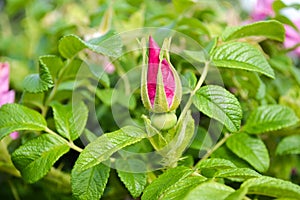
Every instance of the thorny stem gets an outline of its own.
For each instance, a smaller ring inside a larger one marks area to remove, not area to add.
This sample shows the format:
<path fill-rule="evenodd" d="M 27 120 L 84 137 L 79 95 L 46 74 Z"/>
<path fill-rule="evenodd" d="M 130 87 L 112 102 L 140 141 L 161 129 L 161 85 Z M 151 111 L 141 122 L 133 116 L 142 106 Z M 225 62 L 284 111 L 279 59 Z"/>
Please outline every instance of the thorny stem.
<path fill-rule="evenodd" d="M 186 114 L 192 104 L 193 98 L 193 97 L 200 88 L 204 82 L 206 78 L 208 71 L 208 70 L 210 63 L 209 61 L 206 61 L 205 64 L 203 71 L 199 80 L 196 86 L 193 91 L 192 91 L 188 100 L 179 117 L 178 122 L 180 122 Z"/>
<path fill-rule="evenodd" d="M 46 127 L 45 131 L 50 134 L 53 135 L 57 136 L 61 138 L 67 143 L 69 147 L 76 151 L 80 153 L 81 151 L 82 153 L 83 149 L 77 146 L 72 142 L 74 141 L 69 141 L 65 139 L 58 135 L 58 134 L 47 127 Z"/>

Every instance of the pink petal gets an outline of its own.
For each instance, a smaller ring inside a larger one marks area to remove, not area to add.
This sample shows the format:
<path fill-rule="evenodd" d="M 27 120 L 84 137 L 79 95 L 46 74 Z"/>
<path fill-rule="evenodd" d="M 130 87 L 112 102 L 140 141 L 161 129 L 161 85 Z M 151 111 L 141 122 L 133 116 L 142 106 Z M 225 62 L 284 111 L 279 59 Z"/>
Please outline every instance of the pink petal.
<path fill-rule="evenodd" d="M 14 140 L 18 138 L 19 137 L 19 133 L 18 132 L 14 132 L 10 134 L 10 137 Z"/>
<path fill-rule="evenodd" d="M 297 43 L 300 42 L 300 33 L 298 32 L 293 28 L 291 26 L 285 25 L 286 34 L 286 38 L 292 40 L 293 40 Z"/>
<path fill-rule="evenodd" d="M 286 48 L 290 48 L 294 46 L 299 43 L 300 43 L 300 33 L 293 28 L 293 27 L 286 25 L 285 24 L 286 35 L 285 42 L 284 40 L 284 45 Z M 294 53 L 300 56 L 300 47 L 293 51 Z M 293 23 L 299 28 L 297 29 L 300 29 L 300 20 L 298 20 Z"/>
<path fill-rule="evenodd" d="M 156 92 L 156 83 L 147 83 L 148 96 L 150 100 L 151 105 L 153 106 L 155 98 Z"/>
<path fill-rule="evenodd" d="M 160 48 L 158 45 L 150 35 L 149 40 L 149 60 L 148 62 L 150 63 L 159 64 L 159 60 Z"/>
<path fill-rule="evenodd" d="M 149 38 L 149 48 L 148 59 L 149 57 L 148 63 L 147 82 L 148 95 L 150 100 L 150 102 L 152 105 L 153 107 L 156 92 L 157 74 L 158 74 L 159 60 L 160 48 L 151 36 Z"/>
<path fill-rule="evenodd" d="M 254 21 L 258 21 L 266 19 L 268 17 L 273 17 L 275 14 L 272 8 L 272 5 L 274 0 L 257 0 L 256 6 L 251 14 L 251 16 Z"/>
<path fill-rule="evenodd" d="M 165 92 L 167 99 L 169 107 L 171 107 L 172 104 L 174 99 L 175 87 L 175 81 L 174 76 L 169 64 L 166 59 L 163 59 L 162 62 L 161 68 L 162 72 L 164 87 Z"/>
<path fill-rule="evenodd" d="M 7 63 L 0 63 L 0 94 L 5 92 L 9 90 L 9 64 Z"/>
<path fill-rule="evenodd" d="M 0 94 L 0 107 L 5 104 L 9 103 L 13 103 L 15 98 L 15 93 L 12 89 L 11 91 L 5 92 Z"/>

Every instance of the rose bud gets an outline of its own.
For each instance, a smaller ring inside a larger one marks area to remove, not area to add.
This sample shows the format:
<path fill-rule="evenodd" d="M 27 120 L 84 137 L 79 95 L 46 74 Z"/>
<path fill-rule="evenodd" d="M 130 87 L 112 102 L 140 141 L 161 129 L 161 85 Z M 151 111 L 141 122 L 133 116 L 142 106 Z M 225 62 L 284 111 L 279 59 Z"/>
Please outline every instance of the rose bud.
<path fill-rule="evenodd" d="M 179 76 L 174 68 L 170 62 L 169 57 L 166 51 L 161 51 L 160 48 L 150 35 L 149 42 L 148 61 L 147 65 L 144 65 L 142 71 L 142 76 L 141 95 L 144 106 L 152 113 L 151 121 L 156 121 L 163 120 L 157 127 L 159 129 L 166 130 L 175 125 L 177 120 L 176 116 L 173 112 L 179 105 L 181 100 L 182 92 L 182 88 Z M 169 113 L 165 116 L 163 116 L 162 113 Z M 157 120 L 155 118 L 156 115 L 159 119 Z M 174 118 L 176 119 L 174 122 Z"/>

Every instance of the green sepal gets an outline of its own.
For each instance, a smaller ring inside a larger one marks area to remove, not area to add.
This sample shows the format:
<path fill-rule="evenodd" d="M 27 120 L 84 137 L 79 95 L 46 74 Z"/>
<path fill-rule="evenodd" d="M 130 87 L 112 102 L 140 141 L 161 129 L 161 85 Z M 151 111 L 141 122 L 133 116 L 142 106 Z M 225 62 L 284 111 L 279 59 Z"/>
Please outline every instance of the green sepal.
<path fill-rule="evenodd" d="M 146 109 L 151 110 L 152 108 L 150 100 L 148 94 L 147 84 L 147 80 L 148 62 L 147 51 L 146 42 L 145 38 L 142 38 L 140 42 L 140 45 L 143 51 L 143 64 L 142 69 L 141 86 L 141 98 L 144 105 Z"/>
<path fill-rule="evenodd" d="M 160 60 L 157 77 L 156 89 L 156 93 L 153 106 L 152 112 L 157 113 L 164 113 L 169 111 L 169 108 L 167 98 L 165 93 L 163 80 L 161 68 L 161 61 L 163 60 Z"/>
<path fill-rule="evenodd" d="M 177 161 L 179 160 L 183 153 L 190 143 L 191 140 L 194 134 L 195 125 L 194 124 L 194 119 L 192 118 L 191 111 L 188 111 L 183 120 L 178 122 L 177 129 L 174 137 L 172 140 L 168 140 L 168 145 L 163 148 L 159 153 L 164 157 L 163 164 L 163 165 L 173 167 L 177 165 Z"/>
<path fill-rule="evenodd" d="M 172 111 L 176 109 L 180 104 L 182 96 L 182 85 L 181 80 L 176 70 L 172 64 L 170 60 L 169 50 L 171 45 L 171 38 L 166 38 L 164 41 L 161 52 L 163 53 L 166 59 L 170 66 L 170 68 L 174 77 L 175 84 L 175 88 L 174 97 L 173 101 L 168 111 Z"/>
<path fill-rule="evenodd" d="M 167 142 L 161 133 L 161 132 L 151 125 L 151 121 L 150 120 L 147 116 L 143 115 L 142 116 L 143 121 L 144 119 L 144 123 L 148 137 L 148 138 L 150 142 L 154 148 L 154 149 L 158 151 L 159 150 L 167 144 Z"/>
<path fill-rule="evenodd" d="M 170 65 L 171 71 L 173 72 L 175 83 L 175 89 L 174 98 L 171 106 L 169 110 L 169 111 L 173 111 L 173 110 L 177 109 L 177 108 L 180 104 L 182 96 L 182 86 L 180 78 L 178 74 L 173 66 L 169 60 L 168 61 Z"/>

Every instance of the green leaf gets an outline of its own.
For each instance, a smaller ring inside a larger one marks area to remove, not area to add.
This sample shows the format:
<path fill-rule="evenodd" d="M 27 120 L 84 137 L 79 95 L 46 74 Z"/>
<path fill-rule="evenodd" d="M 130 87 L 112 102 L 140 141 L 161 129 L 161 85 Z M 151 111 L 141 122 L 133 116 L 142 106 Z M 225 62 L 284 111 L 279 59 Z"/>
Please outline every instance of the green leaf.
<path fill-rule="evenodd" d="M 279 143 L 276 150 L 276 154 L 279 155 L 296 154 L 300 154 L 300 135 L 293 135 L 285 138 Z"/>
<path fill-rule="evenodd" d="M 200 150 L 209 150 L 212 146 L 214 142 L 213 141 L 214 139 L 212 137 L 205 128 L 199 126 L 197 129 L 197 132 L 189 148 L 194 149 L 199 151 Z"/>
<path fill-rule="evenodd" d="M 237 69 L 241 69 L 258 72 L 263 74 L 273 79 L 275 75 L 273 70 L 267 61 L 262 52 L 257 49 L 249 44 L 240 42 L 233 42 L 227 43 L 222 45 L 218 47 L 213 51 L 211 56 L 213 61 L 216 66 L 221 67 Z"/>
<path fill-rule="evenodd" d="M 164 160 L 162 161 L 165 166 L 174 166 L 182 155 L 190 143 L 190 142 L 194 135 L 194 130 L 195 126 L 193 117 L 192 116 L 190 111 L 188 111 L 184 118 L 181 122 L 178 122 L 178 126 L 176 130 L 174 138 L 173 135 L 172 129 L 167 133 L 171 133 L 169 139 L 168 139 L 168 135 L 166 135 L 167 140 L 172 139 L 171 140 L 171 141 L 167 143 L 167 145 L 162 149 L 158 152 L 164 157 Z"/>
<path fill-rule="evenodd" d="M 43 129 L 44 131 L 47 126 L 47 124 L 45 120 L 40 113 L 39 113 L 24 106 L 17 104 L 4 104 L 0 109 L 0 140 L 9 134 L 15 131 L 26 130 L 42 131 Z"/>
<path fill-rule="evenodd" d="M 227 200 L 244 200 L 244 198 L 246 195 L 248 190 L 246 189 L 248 188 L 241 188 L 232 193 L 226 198 L 224 199 Z"/>
<path fill-rule="evenodd" d="M 114 104 L 116 99 L 115 98 L 113 99 L 112 97 L 114 90 L 110 88 L 106 88 L 108 89 L 100 89 L 102 90 L 98 89 L 96 91 L 96 95 L 105 105 L 110 106 Z"/>
<path fill-rule="evenodd" d="M 205 51 L 195 51 L 185 50 L 183 51 L 185 56 L 187 56 L 188 59 L 191 59 L 191 61 L 195 61 L 201 63 L 203 63 L 207 61 L 208 59 L 207 60 L 207 55 L 203 52 Z"/>
<path fill-rule="evenodd" d="M 12 160 L 17 169 L 20 171 L 24 180 L 30 183 L 34 183 L 46 175 L 50 170 L 53 164 L 63 155 L 69 151 L 69 147 L 67 143 L 61 138 L 57 136 L 48 134 L 44 134 L 27 142 L 12 153 Z"/>
<path fill-rule="evenodd" d="M 253 36 L 262 36 L 266 38 L 276 40 L 281 42 L 284 40 L 285 36 L 285 31 L 284 27 L 280 22 L 273 20 L 269 20 L 267 21 L 261 21 L 250 24 L 249 24 L 242 26 L 234 27 L 230 27 L 226 28 L 224 32 L 222 33 L 222 37 L 223 41 L 227 41 L 246 37 Z"/>
<path fill-rule="evenodd" d="M 227 169 L 221 170 L 215 173 L 214 176 L 216 177 L 223 178 L 227 178 L 231 180 L 238 181 L 244 181 L 245 179 L 254 178 L 260 177 L 261 175 L 255 171 L 248 168 L 235 168 L 233 169 Z"/>
<path fill-rule="evenodd" d="M 201 184 L 189 192 L 185 198 L 183 199 L 186 200 L 192 200 L 199 199 L 199 197 L 204 200 L 223 200 L 232 193 L 234 192 L 234 189 L 231 188 L 223 184 L 215 182 L 206 182 Z"/>
<path fill-rule="evenodd" d="M 245 182 L 241 185 L 241 188 L 248 188 L 248 194 L 255 194 L 262 195 L 279 198 L 290 198 L 299 199 L 300 193 L 300 186 L 299 186 L 288 181 L 286 181 L 279 179 L 274 178 L 265 176 L 262 176 L 262 177 L 250 179 Z"/>
<path fill-rule="evenodd" d="M 265 145 L 261 139 L 252 137 L 247 134 L 243 133 L 237 133 L 232 135 L 232 136 L 228 138 L 226 144 L 228 148 L 238 156 L 243 159 L 245 160 L 257 170 L 260 172 L 265 172 L 269 167 L 270 158 L 269 157 L 268 151 Z"/>
<path fill-rule="evenodd" d="M 196 167 L 199 169 L 221 169 L 236 168 L 236 166 L 230 161 L 225 159 L 215 158 L 209 158 L 211 159 L 204 160 L 198 163 Z"/>
<path fill-rule="evenodd" d="M 110 167 L 107 166 L 103 164 L 98 164 L 86 170 L 82 171 L 78 171 L 75 169 L 72 170 L 71 179 L 72 188 L 73 196 L 76 199 L 84 200 L 89 199 L 100 199 L 103 193 L 107 183 L 109 177 Z"/>
<path fill-rule="evenodd" d="M 144 200 L 157 200 L 164 195 L 168 188 L 172 186 L 181 180 L 185 179 L 188 176 L 193 173 L 193 170 L 189 168 L 183 166 L 179 166 L 181 167 L 172 168 L 168 170 L 161 175 L 156 179 L 149 185 L 148 185 L 144 191 L 141 199 Z"/>
<path fill-rule="evenodd" d="M 188 192 L 195 188 L 198 185 L 206 180 L 206 178 L 201 176 L 190 176 L 192 177 L 187 177 L 183 179 L 180 180 L 176 183 L 170 187 L 164 192 L 162 196 L 160 196 L 160 200 L 180 200 L 184 199 L 184 198 Z"/>
<path fill-rule="evenodd" d="M 240 70 L 238 71 L 232 71 L 228 73 L 223 73 L 223 80 L 225 84 L 226 82 L 226 87 L 232 87 L 237 89 L 239 95 L 242 96 L 243 99 L 254 98 L 258 100 L 261 100 L 265 98 L 266 94 L 266 86 L 258 74 L 259 73 Z"/>
<path fill-rule="evenodd" d="M 195 3 L 191 1 L 181 0 L 176 0 L 178 1 L 173 0 L 172 2 L 174 5 L 175 11 L 179 13 L 180 13 L 192 6 Z"/>
<path fill-rule="evenodd" d="M 75 80 L 79 81 L 83 79 L 86 79 L 94 77 L 90 71 L 89 67 L 86 62 L 83 61 L 77 58 L 72 58 L 74 59 L 69 60 L 63 70 L 59 73 L 59 77 L 61 81 L 62 82 L 66 82 L 64 81 L 70 80 L 74 81 Z"/>
<path fill-rule="evenodd" d="M 278 15 L 277 13 L 274 19 L 286 25 L 288 25 L 292 27 L 297 31 L 298 31 L 298 28 L 292 20 L 284 15 L 282 15 L 278 13 Z M 273 1 L 276 2 L 282 2 L 280 1 Z"/>
<path fill-rule="evenodd" d="M 99 64 L 89 63 L 87 63 L 89 68 L 92 73 L 99 81 L 105 88 L 109 88 L 110 84 L 110 81 L 109 77 L 104 68 L 107 66 L 103 66 L 99 67 Z"/>
<path fill-rule="evenodd" d="M 214 151 L 212 155 L 211 154 L 211 158 L 220 158 L 224 159 L 229 160 L 235 165 L 238 167 L 243 168 L 251 168 L 251 165 L 247 162 L 244 160 L 240 158 L 236 155 L 225 145 L 220 147 L 215 151 Z"/>
<path fill-rule="evenodd" d="M 84 103 L 80 102 L 73 105 L 63 105 L 59 103 L 56 103 L 52 104 L 53 111 L 56 128 L 59 133 L 64 137 L 70 140 L 74 140 L 78 138 L 80 136 L 84 129 L 88 118 L 88 109 Z"/>
<path fill-rule="evenodd" d="M 59 42 L 58 48 L 61 55 L 66 58 L 71 58 L 79 52 L 84 49 L 87 48 L 97 53 L 99 53 L 107 56 L 116 57 L 120 56 L 122 51 L 122 44 L 120 36 L 116 35 L 111 34 L 113 33 L 109 33 L 99 38 L 96 38 L 90 41 L 86 42 L 79 38 L 78 36 L 74 35 L 68 35 L 61 38 Z"/>
<path fill-rule="evenodd" d="M 208 85 L 200 88 L 196 93 L 193 99 L 195 106 L 202 112 L 208 116 L 215 119 L 224 124 L 227 129 L 231 132 L 235 132 L 239 130 L 242 117 L 242 112 L 241 107 L 238 101 L 235 96 L 223 88 L 219 86 L 212 85 Z"/>
<path fill-rule="evenodd" d="M 188 71 L 184 73 L 184 75 L 180 77 L 181 79 L 182 84 L 183 94 L 187 94 L 191 92 L 192 92 L 192 91 L 195 87 L 197 82 L 197 78 L 193 72 L 189 71 Z"/>
<path fill-rule="evenodd" d="M 140 196 L 143 191 L 145 186 L 146 186 L 147 181 L 147 177 L 145 172 L 137 173 L 136 174 L 137 169 L 140 171 L 144 169 L 146 171 L 146 167 L 144 163 L 142 162 L 143 161 L 130 159 L 126 160 L 122 160 L 118 159 L 116 163 L 116 167 L 117 169 L 118 175 L 132 196 L 132 197 L 136 198 Z"/>
<path fill-rule="evenodd" d="M 25 92 L 25 90 L 22 94 L 20 101 L 20 104 L 31 107 L 38 108 L 41 110 L 44 108 L 44 103 L 45 93 L 33 93 Z"/>
<path fill-rule="evenodd" d="M 50 87 L 51 89 L 54 85 L 52 77 L 48 67 L 47 66 L 44 62 L 45 59 L 42 57 L 40 57 L 39 62 L 39 74 L 33 74 L 26 76 L 23 82 L 23 86 L 25 91 L 33 93 L 37 93 L 45 91 L 47 91 Z"/>
<path fill-rule="evenodd" d="M 105 134 L 99 137 L 94 141 L 88 144 L 85 148 L 81 153 L 75 164 L 74 168 L 79 171 L 83 171 L 88 169 L 108 159 L 112 154 L 125 147 L 140 141 L 147 136 L 142 129 L 130 126 L 127 126 L 117 131 Z"/>
<path fill-rule="evenodd" d="M 63 68 L 64 64 L 61 58 L 57 56 L 53 55 L 44 55 L 46 56 L 42 56 L 39 58 L 42 63 L 47 67 L 52 77 L 52 80 L 56 81 L 55 80 L 57 77 L 59 71 Z"/>
<path fill-rule="evenodd" d="M 273 131 L 288 127 L 296 124 L 299 120 L 298 118 L 295 114 L 293 110 L 288 107 L 280 105 L 265 105 L 259 107 L 252 112 L 248 118 L 243 130 L 251 134 L 259 134 L 264 133 L 269 131 Z"/>
<path fill-rule="evenodd" d="M 177 26 L 175 27 L 179 32 L 188 34 L 189 36 L 190 34 L 197 35 L 201 35 L 206 34 L 204 35 L 210 36 L 210 33 L 207 27 L 203 22 L 196 18 L 191 17 L 187 18 L 188 17 L 183 17 L 177 22 Z M 173 2 L 175 2 L 174 0 Z M 186 1 L 185 3 L 187 3 Z"/>
<path fill-rule="evenodd" d="M 284 2 L 280 1 L 274 1 L 272 4 L 272 8 L 276 14 L 276 17 L 280 12 L 280 10 L 286 7 L 287 7 Z"/>

